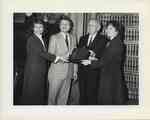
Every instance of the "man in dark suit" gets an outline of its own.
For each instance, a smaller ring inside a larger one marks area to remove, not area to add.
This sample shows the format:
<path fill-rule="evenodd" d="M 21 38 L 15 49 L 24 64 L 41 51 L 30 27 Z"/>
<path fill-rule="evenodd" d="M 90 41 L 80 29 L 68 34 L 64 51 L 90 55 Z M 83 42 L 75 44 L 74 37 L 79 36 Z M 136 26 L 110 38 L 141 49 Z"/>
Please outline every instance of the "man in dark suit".
<path fill-rule="evenodd" d="M 42 37 L 42 34 L 44 30 L 44 27 L 42 21 L 38 20 L 33 22 L 33 33 L 29 38 L 27 41 L 27 51 L 26 62 L 24 72 L 24 76 L 23 91 L 22 95 L 21 104 L 28 105 L 41 105 L 45 104 L 45 86 L 47 74 L 47 60 L 57 62 L 59 59 L 60 58 L 47 52 L 45 44 Z"/>
<path fill-rule="evenodd" d="M 96 70 L 91 69 L 88 65 L 86 66 L 82 65 L 84 64 L 79 64 L 78 76 L 79 80 L 80 98 L 80 104 L 83 105 L 96 105 L 97 103 L 97 97 L 98 79 L 99 69 L 94 69 Z M 105 47 L 106 41 L 105 37 L 99 33 L 101 27 L 100 23 L 96 20 L 95 19 L 91 19 L 88 24 L 88 34 L 85 34 L 87 35 L 81 37 L 79 42 L 79 46 L 77 46 L 81 48 L 84 47 L 88 48 L 90 55 L 89 59 L 93 57 L 94 56 L 96 58 L 100 58 L 101 53 Z"/>

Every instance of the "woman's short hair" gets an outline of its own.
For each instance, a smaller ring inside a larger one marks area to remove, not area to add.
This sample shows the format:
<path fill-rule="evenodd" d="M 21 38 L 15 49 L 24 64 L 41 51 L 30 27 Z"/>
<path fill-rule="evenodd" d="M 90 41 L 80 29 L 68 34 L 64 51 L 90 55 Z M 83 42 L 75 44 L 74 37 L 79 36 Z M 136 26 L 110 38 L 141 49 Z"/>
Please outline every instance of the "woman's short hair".
<path fill-rule="evenodd" d="M 36 20 L 33 20 L 32 26 L 33 24 L 32 29 L 34 26 L 34 24 L 42 24 L 44 27 L 44 25 L 43 21 L 39 19 L 34 19 Z"/>
<path fill-rule="evenodd" d="M 33 33 L 34 26 L 35 24 L 39 24 L 43 25 L 43 27 L 45 30 L 44 26 L 44 22 L 40 19 L 36 19 L 32 20 L 32 23 L 28 31 L 30 35 L 32 33 Z"/>
<path fill-rule="evenodd" d="M 124 25 L 123 25 L 117 21 L 113 20 L 114 21 L 108 21 L 106 25 L 107 28 L 109 26 L 107 25 L 112 25 L 116 30 L 117 31 L 119 32 L 117 33 L 121 36 L 122 40 L 124 39 L 125 29 Z"/>
<path fill-rule="evenodd" d="M 60 28 L 59 27 L 62 20 L 64 20 L 69 21 L 70 25 L 70 28 L 69 33 L 72 32 L 73 26 L 73 22 L 68 16 L 64 15 L 63 15 L 56 21 L 56 25 L 59 32 L 60 32 Z"/>
<path fill-rule="evenodd" d="M 106 25 L 107 28 L 109 25 L 112 25 L 116 30 L 117 31 L 120 33 L 120 27 L 121 27 L 119 22 L 112 20 L 114 21 L 108 21 Z"/>

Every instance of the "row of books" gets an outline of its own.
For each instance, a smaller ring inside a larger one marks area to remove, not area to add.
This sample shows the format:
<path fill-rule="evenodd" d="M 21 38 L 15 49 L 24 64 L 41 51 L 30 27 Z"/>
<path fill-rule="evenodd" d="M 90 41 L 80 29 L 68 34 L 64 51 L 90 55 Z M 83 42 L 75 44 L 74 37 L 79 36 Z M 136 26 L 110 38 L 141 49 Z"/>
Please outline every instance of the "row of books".
<path fill-rule="evenodd" d="M 129 26 L 135 26 L 139 24 L 139 17 L 137 13 L 125 14 L 127 13 L 102 13 L 98 14 L 98 17 L 101 22 L 105 24 L 107 21 L 114 20 L 118 21 L 124 25 Z"/>
<path fill-rule="evenodd" d="M 135 99 L 133 100 L 138 100 L 139 90 L 139 75 L 137 74 L 132 74 L 129 72 L 127 73 L 125 73 L 125 80 L 127 84 L 128 91 L 128 95 L 129 99 L 133 99 L 131 100 Z"/>
<path fill-rule="evenodd" d="M 138 88 L 130 88 L 128 92 L 129 95 L 128 96 L 130 100 L 138 100 L 139 94 Z"/>
<path fill-rule="evenodd" d="M 138 56 L 139 52 L 138 54 L 139 50 L 139 45 L 137 44 L 126 44 L 126 56 L 133 57 L 138 57 Z"/>
<path fill-rule="evenodd" d="M 139 86 L 139 78 L 138 74 L 132 74 L 126 73 L 125 80 L 127 83 L 128 88 L 138 88 Z"/>
<path fill-rule="evenodd" d="M 125 41 L 138 41 L 139 39 L 139 30 L 137 29 L 127 29 L 126 27 L 125 36 Z"/>
<path fill-rule="evenodd" d="M 126 57 L 126 59 L 124 63 L 124 72 L 128 72 L 128 71 L 132 73 L 138 73 L 139 69 L 138 62 L 139 62 L 138 57 Z"/>

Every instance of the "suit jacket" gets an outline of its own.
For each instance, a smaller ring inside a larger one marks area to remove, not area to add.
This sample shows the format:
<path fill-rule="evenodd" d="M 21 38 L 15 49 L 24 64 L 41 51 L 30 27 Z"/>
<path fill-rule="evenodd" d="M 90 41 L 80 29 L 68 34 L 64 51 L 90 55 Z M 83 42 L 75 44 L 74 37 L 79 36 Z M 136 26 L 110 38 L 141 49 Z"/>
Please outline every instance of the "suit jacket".
<path fill-rule="evenodd" d="M 96 68 L 101 68 L 100 75 L 99 83 L 98 100 L 99 104 L 108 104 L 106 105 L 113 104 L 124 104 L 126 96 L 126 94 L 124 93 L 128 92 L 124 90 L 126 90 L 125 80 L 124 82 L 121 69 L 122 61 L 122 59 L 124 48 L 123 44 L 120 38 L 120 36 L 117 36 L 107 44 L 101 56 L 100 60 L 96 61 L 93 61 L 91 65 L 90 65 L 93 69 Z"/>
<path fill-rule="evenodd" d="M 85 66 L 81 64 L 79 64 L 78 75 L 79 79 L 80 95 L 81 93 L 80 102 L 82 104 L 86 104 L 86 105 L 88 104 L 93 105 L 97 104 L 97 89 L 99 73 L 99 69 L 94 69 L 89 66 L 90 65 L 86 66 Z M 86 47 L 94 52 L 95 52 L 97 58 L 100 58 L 102 52 L 105 47 L 105 45 L 107 41 L 104 36 L 97 34 L 94 39 L 91 45 L 89 46 L 87 46 L 88 38 L 89 38 L 89 34 L 86 35 L 82 37 L 81 38 L 79 42 L 79 47 Z"/>
<path fill-rule="evenodd" d="M 23 104 L 43 104 L 44 100 L 45 88 L 45 81 L 47 70 L 47 60 L 52 61 L 54 61 L 56 57 L 56 56 L 51 54 L 47 52 L 39 38 L 34 34 L 32 34 L 27 41 L 27 54 L 25 67 L 24 74 L 23 92 L 23 100 L 22 98 Z"/>
<path fill-rule="evenodd" d="M 89 34 L 86 35 L 81 37 L 79 43 L 78 47 L 86 47 L 91 50 L 95 52 L 97 58 L 99 58 L 104 48 L 107 41 L 106 37 L 102 35 L 99 35 L 98 32 L 94 39 L 91 45 L 88 47 L 87 44 L 89 36 Z"/>
<path fill-rule="evenodd" d="M 51 37 L 49 44 L 49 47 L 48 52 L 52 54 L 55 54 L 56 56 L 60 56 L 64 57 L 67 56 L 67 55 L 72 53 L 72 51 L 76 46 L 76 40 L 74 36 L 70 34 L 69 36 L 70 38 L 69 43 L 69 47 L 66 46 L 65 40 L 64 36 L 60 33 L 58 33 L 52 36 Z M 49 69 L 48 78 L 49 80 L 53 79 L 51 80 L 64 79 L 71 79 L 73 75 L 73 73 L 77 67 L 78 66 L 74 67 L 76 66 L 72 63 L 64 63 L 61 62 L 57 63 L 51 63 L 51 65 Z"/>
<path fill-rule="evenodd" d="M 66 104 L 69 94 L 71 82 L 71 80 L 73 77 L 73 73 L 76 72 L 77 72 L 77 65 L 76 65 L 72 63 L 67 63 L 60 62 L 56 63 L 51 63 L 51 65 L 48 72 L 49 87 L 49 90 L 55 86 L 50 87 L 52 85 L 58 81 L 58 82 L 63 81 L 61 82 L 65 81 L 65 84 L 62 84 L 64 85 L 59 87 L 64 88 L 66 89 L 62 92 L 64 92 L 61 98 L 62 99 L 58 99 L 58 104 Z M 53 35 L 50 40 L 49 45 L 49 47 L 48 52 L 52 54 L 56 54 L 54 55 L 59 56 L 65 57 L 67 55 L 71 54 L 73 49 L 76 47 L 76 41 L 74 36 L 70 34 L 69 36 L 70 40 L 68 40 L 69 46 L 67 47 L 64 36 L 60 33 L 56 33 L 58 34 Z"/>
<path fill-rule="evenodd" d="M 87 46 L 88 38 L 89 38 L 89 34 L 86 35 L 81 37 L 79 43 L 78 47 L 85 47 L 93 51 L 94 52 L 95 52 L 97 58 L 100 58 L 101 54 L 102 54 L 104 49 L 107 42 L 107 40 L 105 36 L 97 34 L 94 39 L 91 45 L 90 46 L 90 47 Z M 85 75 L 83 74 L 87 74 L 87 72 L 90 73 L 92 73 L 93 69 L 92 71 L 93 68 L 88 66 L 85 66 L 81 64 L 79 64 L 79 74 L 82 73 L 83 75 L 80 75 L 84 77 Z M 94 74 L 90 75 L 92 78 L 93 75 Z M 86 71 L 85 72 L 85 73 L 82 72 Z"/>

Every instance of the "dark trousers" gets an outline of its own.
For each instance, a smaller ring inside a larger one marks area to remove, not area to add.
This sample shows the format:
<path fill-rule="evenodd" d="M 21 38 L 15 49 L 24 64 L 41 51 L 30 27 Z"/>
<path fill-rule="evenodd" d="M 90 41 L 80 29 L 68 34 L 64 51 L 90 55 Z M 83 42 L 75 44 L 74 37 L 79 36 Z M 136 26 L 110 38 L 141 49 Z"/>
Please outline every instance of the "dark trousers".
<path fill-rule="evenodd" d="M 96 105 L 97 103 L 97 99 L 98 85 L 98 81 L 99 71 L 97 70 L 91 70 L 90 68 L 86 67 L 81 67 L 80 69 L 79 67 L 79 72 L 78 76 L 79 78 L 79 82 L 80 98 L 80 104 L 83 105 Z"/>

